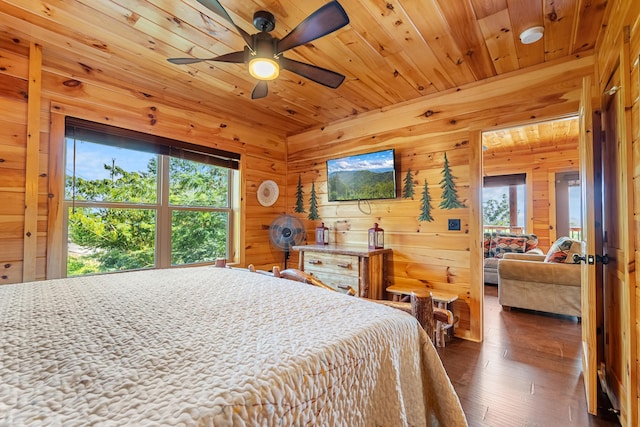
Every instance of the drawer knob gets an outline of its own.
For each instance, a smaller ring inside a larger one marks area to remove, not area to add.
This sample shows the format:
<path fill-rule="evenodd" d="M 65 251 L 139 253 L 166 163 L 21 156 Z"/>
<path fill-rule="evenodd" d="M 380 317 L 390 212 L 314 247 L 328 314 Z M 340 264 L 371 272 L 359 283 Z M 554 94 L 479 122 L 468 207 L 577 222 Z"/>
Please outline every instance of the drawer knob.
<path fill-rule="evenodd" d="M 338 267 L 346 269 L 350 269 L 352 268 L 352 264 L 350 263 L 341 263 L 337 264 Z"/>
<path fill-rule="evenodd" d="M 310 259 L 309 258 L 308 263 L 314 265 L 322 264 L 322 261 L 319 259 Z"/>

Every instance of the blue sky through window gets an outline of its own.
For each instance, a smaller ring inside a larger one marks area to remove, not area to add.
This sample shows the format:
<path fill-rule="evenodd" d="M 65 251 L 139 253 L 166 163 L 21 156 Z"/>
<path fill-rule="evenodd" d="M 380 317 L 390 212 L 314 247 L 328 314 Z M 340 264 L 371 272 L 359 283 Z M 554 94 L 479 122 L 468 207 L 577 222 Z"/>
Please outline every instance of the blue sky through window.
<path fill-rule="evenodd" d="M 76 140 L 76 153 L 75 170 L 76 176 L 89 180 L 102 179 L 110 178 L 110 172 L 105 169 L 104 164 L 111 165 L 114 160 L 117 167 L 118 166 L 129 172 L 141 171 L 146 172 L 149 161 L 158 155 L 155 154 L 124 149 L 122 148 Z M 69 177 L 73 175 L 73 146 L 74 140 L 71 138 L 66 138 L 67 147 L 66 173 Z"/>

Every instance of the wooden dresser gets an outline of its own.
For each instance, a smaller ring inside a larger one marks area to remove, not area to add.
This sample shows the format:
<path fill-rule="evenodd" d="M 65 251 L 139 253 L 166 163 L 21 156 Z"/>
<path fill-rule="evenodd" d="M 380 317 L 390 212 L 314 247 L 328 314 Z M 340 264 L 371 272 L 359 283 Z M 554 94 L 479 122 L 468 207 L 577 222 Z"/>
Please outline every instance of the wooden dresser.
<path fill-rule="evenodd" d="M 369 249 L 365 246 L 349 245 L 304 245 L 291 248 L 300 252 L 299 261 L 299 269 L 311 274 L 333 288 L 341 292 L 347 292 L 349 287 L 353 288 L 358 296 L 376 299 L 382 299 L 383 291 L 387 285 L 386 262 L 386 256 L 392 253 L 392 249 Z"/>

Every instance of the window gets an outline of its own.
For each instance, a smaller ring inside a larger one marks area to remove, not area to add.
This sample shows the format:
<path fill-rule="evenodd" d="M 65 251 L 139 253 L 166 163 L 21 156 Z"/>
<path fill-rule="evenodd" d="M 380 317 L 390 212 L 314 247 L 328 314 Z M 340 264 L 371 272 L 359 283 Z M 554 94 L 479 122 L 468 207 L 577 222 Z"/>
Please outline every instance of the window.
<path fill-rule="evenodd" d="M 513 233 L 526 233 L 525 224 L 526 174 L 518 174 L 495 176 L 488 176 L 484 177 L 483 191 L 483 224 L 485 232 L 503 231 Z"/>
<path fill-rule="evenodd" d="M 567 236 L 577 240 L 582 240 L 581 219 L 581 186 L 578 172 L 565 172 L 561 173 L 556 173 L 555 178 L 556 212 L 556 231 L 557 237 Z"/>
<path fill-rule="evenodd" d="M 67 253 L 66 262 L 67 276 L 127 270 L 211 262 L 220 257 L 228 258 L 233 244 L 232 232 L 234 191 L 239 155 L 103 125 L 67 118 L 65 169 L 65 226 L 67 233 Z"/>

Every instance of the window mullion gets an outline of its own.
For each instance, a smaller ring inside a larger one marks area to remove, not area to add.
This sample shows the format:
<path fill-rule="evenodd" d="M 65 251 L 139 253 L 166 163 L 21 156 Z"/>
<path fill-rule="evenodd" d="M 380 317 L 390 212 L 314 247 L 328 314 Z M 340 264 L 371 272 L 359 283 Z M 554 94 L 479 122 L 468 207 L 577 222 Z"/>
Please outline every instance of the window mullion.
<path fill-rule="evenodd" d="M 161 155 L 159 160 L 158 181 L 158 215 L 156 227 L 156 263 L 158 268 L 168 268 L 171 264 L 171 213 L 169 207 L 169 157 Z"/>

